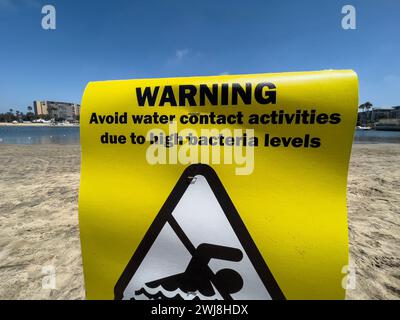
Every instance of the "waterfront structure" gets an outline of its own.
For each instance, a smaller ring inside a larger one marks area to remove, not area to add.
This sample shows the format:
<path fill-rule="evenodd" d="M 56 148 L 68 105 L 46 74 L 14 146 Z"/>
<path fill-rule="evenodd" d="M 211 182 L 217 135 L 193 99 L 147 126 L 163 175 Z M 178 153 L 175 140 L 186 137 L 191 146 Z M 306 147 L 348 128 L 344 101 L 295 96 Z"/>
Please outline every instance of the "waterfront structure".
<path fill-rule="evenodd" d="M 400 130 L 400 106 L 395 106 L 388 108 L 373 108 L 370 110 L 364 110 L 358 113 L 357 125 L 366 127 L 370 126 L 378 130 Z"/>
<path fill-rule="evenodd" d="M 49 101 L 34 101 L 33 106 L 34 104 L 34 111 L 36 116 L 47 116 L 50 118 L 68 120 L 74 120 L 79 119 L 80 113 L 80 105 L 78 104 L 65 102 Z"/>
<path fill-rule="evenodd" d="M 373 122 L 377 122 L 382 119 L 400 119 L 400 106 L 395 106 L 397 107 L 385 108 L 373 108 L 371 112 L 371 121 Z"/>

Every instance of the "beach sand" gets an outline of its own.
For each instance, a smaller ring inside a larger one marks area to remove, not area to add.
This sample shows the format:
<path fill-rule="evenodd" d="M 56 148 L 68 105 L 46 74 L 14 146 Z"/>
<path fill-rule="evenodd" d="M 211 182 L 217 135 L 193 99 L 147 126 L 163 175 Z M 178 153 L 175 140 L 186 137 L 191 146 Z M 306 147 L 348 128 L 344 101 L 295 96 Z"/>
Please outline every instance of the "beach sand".
<path fill-rule="evenodd" d="M 80 174 L 80 147 L 72 145 L 34 145 L 30 146 L 16 145 L 0 145 L 0 231 L 0 299 L 82 299 L 84 295 L 78 223 L 78 194 Z M 57 290 L 43 289 L 42 284 L 51 286 L 50 273 L 55 269 L 56 275 L 56 286 Z"/>
<path fill-rule="evenodd" d="M 353 148 L 348 180 L 348 190 L 347 194 L 349 226 L 350 260 L 349 265 L 354 267 L 356 274 L 356 285 L 354 289 L 347 291 L 347 299 L 400 299 L 400 144 L 365 144 L 363 145 L 354 145 Z"/>
<path fill-rule="evenodd" d="M 14 145 L 0 145 L 0 299 L 84 299 L 84 294 L 78 222 L 78 199 L 80 160 L 80 148 L 76 145 L 36 145 L 32 146 Z M 350 264 L 356 271 L 355 288 L 347 292 L 347 299 L 400 299 L 400 145 L 392 144 L 354 144 L 350 167 L 348 193 L 350 252 Z M 56 274 L 56 289 L 50 289 L 52 271 Z"/>

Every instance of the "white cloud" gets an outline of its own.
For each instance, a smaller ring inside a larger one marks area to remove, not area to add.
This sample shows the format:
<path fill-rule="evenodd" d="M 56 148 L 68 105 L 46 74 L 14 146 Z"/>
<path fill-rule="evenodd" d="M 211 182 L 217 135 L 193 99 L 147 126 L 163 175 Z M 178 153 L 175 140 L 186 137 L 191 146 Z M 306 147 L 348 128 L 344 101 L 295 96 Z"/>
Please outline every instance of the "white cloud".
<path fill-rule="evenodd" d="M 166 68 L 177 68 L 181 67 L 185 65 L 185 66 L 198 64 L 201 59 L 202 59 L 202 55 L 200 52 L 196 52 L 191 49 L 187 48 L 181 48 L 183 49 L 179 49 L 175 50 L 175 53 L 166 60 L 165 65 Z"/>
<path fill-rule="evenodd" d="M 225 71 L 223 72 L 222 72 L 218 75 L 229 75 L 230 74 L 229 71 Z"/>
<path fill-rule="evenodd" d="M 188 56 L 188 55 L 190 52 L 190 50 L 186 48 L 184 49 L 182 49 L 176 50 L 176 58 L 179 60 L 183 59 L 184 57 Z"/>

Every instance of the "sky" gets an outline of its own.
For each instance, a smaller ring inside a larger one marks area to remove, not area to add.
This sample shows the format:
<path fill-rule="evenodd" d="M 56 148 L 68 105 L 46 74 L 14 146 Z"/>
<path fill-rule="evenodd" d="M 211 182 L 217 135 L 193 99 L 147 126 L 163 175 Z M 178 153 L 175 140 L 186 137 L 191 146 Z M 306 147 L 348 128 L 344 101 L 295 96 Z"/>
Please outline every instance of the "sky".
<path fill-rule="evenodd" d="M 400 105 L 400 0 L 331 0 L 327 1 L 313 0 L 294 1 L 290 0 L 271 1 L 205 0 L 200 1 L 168 0 L 139 1 L 133 0 L 64 0 L 60 1 L 20 0 L 0 0 L 0 112 L 6 112 L 11 108 L 25 113 L 34 100 L 53 100 L 80 103 L 84 88 L 89 81 L 161 77 L 278 72 L 335 69 L 353 69 L 358 73 L 360 85 L 360 104 L 368 100 L 376 107 Z M 345 30 L 341 27 L 342 7 L 348 3 L 356 8 L 356 30 Z M 46 30 L 42 28 L 42 6 L 50 4 L 56 8 L 56 30 Z"/>

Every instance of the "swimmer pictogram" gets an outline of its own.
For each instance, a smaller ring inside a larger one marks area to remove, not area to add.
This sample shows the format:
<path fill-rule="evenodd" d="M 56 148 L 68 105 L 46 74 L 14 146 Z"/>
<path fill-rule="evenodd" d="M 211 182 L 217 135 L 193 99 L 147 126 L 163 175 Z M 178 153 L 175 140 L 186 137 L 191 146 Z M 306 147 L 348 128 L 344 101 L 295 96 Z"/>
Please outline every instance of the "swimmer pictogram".
<path fill-rule="evenodd" d="M 189 166 L 184 172 L 127 265 L 115 287 L 115 299 L 139 300 L 156 299 L 219 300 L 254 299 L 258 300 L 271 299 L 286 299 L 252 239 L 228 195 L 214 170 L 206 165 L 198 164 Z"/>

